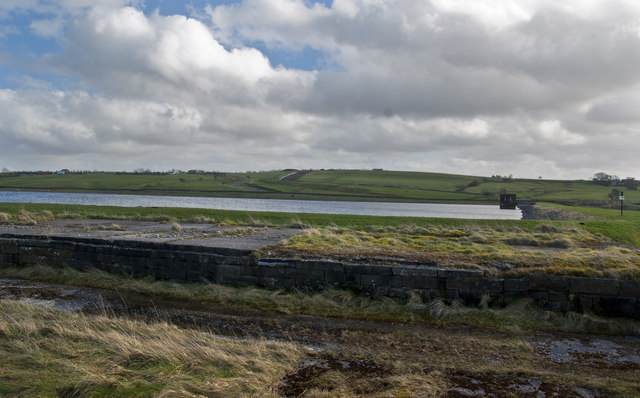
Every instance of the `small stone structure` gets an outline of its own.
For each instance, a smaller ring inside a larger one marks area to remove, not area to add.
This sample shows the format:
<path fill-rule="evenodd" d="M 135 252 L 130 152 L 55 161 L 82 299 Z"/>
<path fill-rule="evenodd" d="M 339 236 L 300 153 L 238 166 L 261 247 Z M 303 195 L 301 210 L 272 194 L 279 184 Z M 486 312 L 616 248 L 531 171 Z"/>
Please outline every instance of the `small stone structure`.
<path fill-rule="evenodd" d="M 0 234 L 0 265 L 28 266 L 35 265 L 67 266 L 82 270 L 93 268 L 138 277 L 152 276 L 156 278 L 196 282 L 205 281 L 236 286 L 259 286 L 271 288 L 318 290 L 330 288 L 352 288 L 371 294 L 395 297 L 407 297 L 416 293 L 424 299 L 444 298 L 450 300 L 459 299 L 469 305 L 478 305 L 483 299 L 494 305 L 505 305 L 520 297 L 530 297 L 543 308 L 559 311 L 586 311 L 608 316 L 619 316 L 640 319 L 640 281 L 544 275 L 540 274 L 517 278 L 492 278 L 477 270 L 447 269 L 423 266 L 356 264 L 328 261 L 256 259 L 248 250 L 127 240 L 58 236 Z"/>

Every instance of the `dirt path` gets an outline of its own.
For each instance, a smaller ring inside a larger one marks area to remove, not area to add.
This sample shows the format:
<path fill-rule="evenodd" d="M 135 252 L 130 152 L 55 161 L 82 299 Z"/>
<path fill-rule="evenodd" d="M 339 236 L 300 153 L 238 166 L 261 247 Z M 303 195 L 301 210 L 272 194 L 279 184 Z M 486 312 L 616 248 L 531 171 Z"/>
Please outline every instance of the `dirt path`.
<path fill-rule="evenodd" d="M 299 396 L 315 389 L 331 389 L 331 379 L 339 377 L 350 390 L 337 394 L 355 396 L 384 396 L 392 384 L 410 378 L 430 383 L 425 395 L 409 391 L 406 396 L 474 397 L 599 397 L 622 396 L 615 382 L 640 395 L 640 339 L 636 337 L 551 333 L 496 333 L 490 328 L 469 325 L 445 326 L 433 324 L 411 324 L 343 319 L 236 309 L 232 307 L 206 305 L 201 303 L 172 301 L 117 291 L 73 287 L 11 279 L 0 279 L 0 300 L 14 300 L 65 311 L 80 311 L 91 314 L 132 317 L 147 321 L 166 321 L 187 328 L 201 328 L 215 334 L 245 339 L 272 339 L 298 342 L 309 349 L 309 354 L 292 373 L 284 375 L 278 386 L 279 393 L 284 396 Z"/>
<path fill-rule="evenodd" d="M 301 229 L 261 227 L 223 226 L 201 223 L 168 223 L 148 221 L 114 220 L 95 220 L 83 219 L 81 220 L 61 220 L 46 222 L 35 225 L 0 225 L 0 234 L 25 235 L 40 235 L 65 237 L 99 238 L 103 239 L 153 242 L 205 247 L 215 247 L 242 250 L 250 252 L 266 246 L 274 244 L 301 232 Z"/>

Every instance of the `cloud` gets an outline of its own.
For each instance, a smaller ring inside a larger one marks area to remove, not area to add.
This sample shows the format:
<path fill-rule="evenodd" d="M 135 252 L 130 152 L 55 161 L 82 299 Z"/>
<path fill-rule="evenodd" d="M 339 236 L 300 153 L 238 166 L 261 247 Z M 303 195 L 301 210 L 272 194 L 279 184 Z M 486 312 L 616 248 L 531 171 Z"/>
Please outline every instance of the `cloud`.
<path fill-rule="evenodd" d="M 589 178 L 595 170 L 631 175 L 640 165 L 629 142 L 640 140 L 635 104 L 640 96 L 640 7 L 631 1 L 486 1 L 335 0 L 329 5 L 299 0 L 247 0 L 191 13 L 191 17 L 142 12 L 140 3 L 114 0 L 95 6 L 87 0 L 68 0 L 55 3 L 2 3 L 0 13 L 35 13 L 29 29 L 43 37 L 55 37 L 62 49 L 37 58 L 39 76 L 23 76 L 24 86 L 0 92 L 0 144 L 8 158 L 28 155 L 48 165 L 62 159 L 79 167 L 177 167 L 234 170 L 292 167 L 390 167 L 466 173 Z M 259 48 L 273 52 L 301 54 L 308 47 L 329 61 L 319 69 L 308 71 L 275 64 Z M 66 84 L 46 83 L 48 73 L 64 80 Z M 624 165 L 614 167 L 614 155 L 625 159 Z M 11 54 L 26 63 L 27 54 Z M 49 13 L 33 11 L 44 4 Z"/>

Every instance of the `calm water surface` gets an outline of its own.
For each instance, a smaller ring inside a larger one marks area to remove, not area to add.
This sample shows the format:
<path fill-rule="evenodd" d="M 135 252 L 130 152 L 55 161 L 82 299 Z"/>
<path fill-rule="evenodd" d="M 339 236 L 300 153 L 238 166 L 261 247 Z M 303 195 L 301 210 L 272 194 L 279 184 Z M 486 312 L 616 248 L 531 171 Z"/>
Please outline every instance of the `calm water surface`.
<path fill-rule="evenodd" d="M 434 217 L 443 218 L 494 219 L 520 219 L 522 215 L 520 210 L 501 210 L 498 205 L 427 204 L 417 203 L 363 202 L 296 200 L 231 198 L 163 196 L 107 194 L 40 192 L 24 192 L 0 191 L 0 203 L 42 203 L 139 207 L 172 207 L 277 212 L 300 213 L 315 213 L 382 216 Z"/>

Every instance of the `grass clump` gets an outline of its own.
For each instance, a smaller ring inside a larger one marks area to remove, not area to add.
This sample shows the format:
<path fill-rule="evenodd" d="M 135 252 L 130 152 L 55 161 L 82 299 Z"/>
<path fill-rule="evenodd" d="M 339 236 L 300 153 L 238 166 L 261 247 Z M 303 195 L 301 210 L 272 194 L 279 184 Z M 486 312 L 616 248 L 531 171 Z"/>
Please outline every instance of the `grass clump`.
<path fill-rule="evenodd" d="M 75 313 L 68 314 L 13 302 L 0 302 L 0 366 L 3 370 L 0 376 L 0 393 L 5 396 L 36 396 L 47 397 L 68 396 L 247 396 L 267 393 L 282 375 L 292 369 L 306 351 L 295 344 L 255 341 L 250 344 L 232 339 L 217 337 L 201 331 L 180 329 L 162 322 L 145 323 L 105 316 L 87 316 Z"/>

